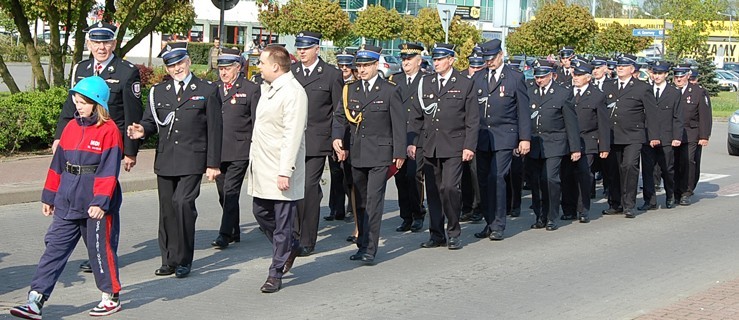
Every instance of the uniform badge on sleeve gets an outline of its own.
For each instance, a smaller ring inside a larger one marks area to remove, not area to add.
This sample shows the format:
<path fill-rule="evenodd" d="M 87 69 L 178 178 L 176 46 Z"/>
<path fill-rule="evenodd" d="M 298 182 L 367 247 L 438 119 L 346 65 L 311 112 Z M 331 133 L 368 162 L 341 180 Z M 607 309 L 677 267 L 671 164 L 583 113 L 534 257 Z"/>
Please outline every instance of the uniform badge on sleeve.
<path fill-rule="evenodd" d="M 141 87 L 140 82 L 137 81 L 132 84 L 132 91 L 134 95 L 136 98 L 140 98 L 141 96 Z"/>

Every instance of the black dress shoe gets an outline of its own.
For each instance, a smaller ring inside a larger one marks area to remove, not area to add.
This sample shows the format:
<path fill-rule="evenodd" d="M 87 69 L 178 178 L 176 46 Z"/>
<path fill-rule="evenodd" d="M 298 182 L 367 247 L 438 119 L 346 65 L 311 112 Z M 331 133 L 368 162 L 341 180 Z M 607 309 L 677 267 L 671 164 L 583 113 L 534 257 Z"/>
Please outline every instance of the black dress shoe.
<path fill-rule="evenodd" d="M 623 213 L 623 209 L 608 208 L 608 209 L 602 211 L 602 214 L 605 215 L 615 215 Z"/>
<path fill-rule="evenodd" d="M 461 216 L 460 217 L 459 222 L 469 222 L 473 214 L 473 212 L 471 211 L 467 212 L 463 212 Z"/>
<path fill-rule="evenodd" d="M 632 211 L 628 210 L 624 212 L 625 217 L 628 218 L 635 218 L 635 215 Z"/>
<path fill-rule="evenodd" d="M 685 197 L 681 197 L 679 204 L 682 206 L 689 206 L 691 203 L 690 197 L 686 196 Z"/>
<path fill-rule="evenodd" d="M 239 243 L 240 241 L 240 234 L 235 234 L 237 235 L 232 235 L 231 238 L 231 242 L 234 242 Z"/>
<path fill-rule="evenodd" d="M 499 241 L 504 239 L 503 233 L 504 232 L 499 230 L 495 230 L 490 232 L 489 239 L 493 241 Z"/>
<path fill-rule="evenodd" d="M 224 249 L 228 247 L 230 241 L 226 239 L 223 235 L 219 235 L 214 241 L 212 241 L 211 245 L 217 249 Z"/>
<path fill-rule="evenodd" d="M 423 248 L 434 248 L 444 246 L 446 246 L 446 242 L 442 242 L 434 240 L 435 239 L 431 239 L 426 242 L 422 243 L 421 246 Z"/>
<path fill-rule="evenodd" d="M 558 229 L 558 227 L 555 223 L 551 222 L 549 222 L 548 224 L 547 222 L 546 229 L 548 231 L 553 231 Z"/>
<path fill-rule="evenodd" d="M 482 239 L 487 238 L 491 235 L 492 231 L 486 226 L 481 232 L 478 232 L 473 235 L 477 238 L 478 238 Z"/>
<path fill-rule="evenodd" d="M 458 237 L 451 237 L 448 239 L 447 246 L 449 250 L 455 250 L 463 248 L 461 242 Z"/>
<path fill-rule="evenodd" d="M 353 213 L 349 212 L 347 212 L 343 220 L 343 221 L 347 223 L 350 223 L 354 222 L 354 217 Z"/>
<path fill-rule="evenodd" d="M 668 199 L 667 198 L 665 207 L 666 209 L 670 209 L 674 208 L 675 204 L 675 203 L 674 199 Z"/>
<path fill-rule="evenodd" d="M 563 220 L 567 221 L 568 220 L 575 220 L 577 219 L 577 215 L 575 214 L 563 214 L 560 219 Z"/>
<path fill-rule="evenodd" d="M 166 265 L 162 265 L 159 269 L 155 270 L 155 275 L 160 276 L 166 276 L 171 275 L 175 273 L 175 267 L 170 266 Z"/>
<path fill-rule="evenodd" d="M 581 215 L 579 218 L 579 222 L 582 223 L 588 223 L 590 222 L 590 218 L 586 215 Z"/>
<path fill-rule="evenodd" d="M 350 256 L 349 259 L 353 261 L 357 261 L 362 260 L 362 256 L 366 253 L 360 251 Z"/>
<path fill-rule="evenodd" d="M 418 219 L 414 220 L 410 228 L 410 231 L 413 232 L 418 232 L 422 231 L 423 227 L 424 220 L 422 219 Z"/>
<path fill-rule="evenodd" d="M 299 247 L 293 247 L 283 267 L 283 273 L 287 273 L 292 267 L 297 256 L 299 251 Z"/>
<path fill-rule="evenodd" d="M 306 246 L 307 247 L 300 247 L 298 254 L 298 256 L 304 257 L 309 256 L 314 252 L 314 247 L 310 247 Z"/>
<path fill-rule="evenodd" d="M 546 224 L 544 222 L 538 221 L 534 224 L 532 224 L 530 228 L 533 229 L 541 229 L 546 227 Z"/>
<path fill-rule="evenodd" d="M 638 210 L 642 211 L 653 210 L 657 210 L 657 206 L 656 204 L 652 204 L 644 203 L 643 205 L 637 208 Z"/>
<path fill-rule="evenodd" d="M 509 212 L 508 216 L 509 215 L 512 217 L 519 217 L 521 212 L 520 208 L 516 208 L 518 209 L 513 209 Z"/>
<path fill-rule="evenodd" d="M 79 267 L 81 272 L 88 273 L 92 273 L 92 268 L 91 268 L 89 260 L 86 260 L 81 263 Z"/>
<path fill-rule="evenodd" d="M 411 223 L 406 221 L 403 221 L 400 226 L 399 225 L 396 229 L 397 232 L 405 232 L 410 230 L 411 228 Z"/>
<path fill-rule="evenodd" d="M 483 219 L 482 214 L 477 212 L 474 212 L 470 219 L 470 223 L 474 223 L 473 224 L 481 222 Z"/>
<path fill-rule="evenodd" d="M 261 286 L 260 291 L 264 293 L 274 293 L 279 291 L 281 287 L 281 279 L 273 277 L 268 277 L 265 283 Z"/>
<path fill-rule="evenodd" d="M 373 263 L 375 258 L 373 255 L 367 253 L 363 253 L 365 254 L 362 254 L 360 260 L 365 263 L 369 264 Z"/>
<path fill-rule="evenodd" d="M 329 216 L 325 216 L 322 218 L 326 221 L 332 221 L 336 220 L 334 215 L 327 215 Z"/>
<path fill-rule="evenodd" d="M 351 235 L 347 237 L 346 240 L 348 242 L 356 243 L 357 239 L 357 237 L 352 235 Z"/>
<path fill-rule="evenodd" d="M 175 276 L 178 278 L 183 278 L 187 277 L 190 273 L 191 269 L 191 266 L 189 265 L 180 265 L 176 267 L 175 272 Z"/>

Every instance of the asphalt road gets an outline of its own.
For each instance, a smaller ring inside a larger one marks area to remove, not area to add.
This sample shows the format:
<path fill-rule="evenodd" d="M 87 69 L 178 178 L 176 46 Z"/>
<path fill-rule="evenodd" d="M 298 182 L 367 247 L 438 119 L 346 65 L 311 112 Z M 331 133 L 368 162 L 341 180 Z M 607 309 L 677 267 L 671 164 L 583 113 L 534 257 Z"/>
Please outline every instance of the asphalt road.
<path fill-rule="evenodd" d="M 462 238 L 465 248 L 457 251 L 418 248 L 428 237 L 428 232 L 399 234 L 393 230 L 399 223 L 394 183 L 389 185 L 377 264 L 366 267 L 347 259 L 356 249 L 343 240 L 354 226 L 343 222 L 321 222 L 316 255 L 298 259 L 279 293 L 269 295 L 258 292 L 266 277 L 271 247 L 258 230 L 250 209 L 250 198 L 242 196 L 242 242 L 219 252 L 208 245 L 216 237 L 220 216 L 214 184 L 204 185 L 198 203 L 199 216 L 193 274 L 185 279 L 154 277 L 153 272 L 160 264 L 157 240 L 157 198 L 155 190 L 124 194 L 120 253 L 123 310 L 110 319 L 200 319 L 223 318 L 293 319 L 631 319 L 706 289 L 719 282 L 739 278 L 738 224 L 739 158 L 726 155 L 726 123 L 716 123 L 711 144 L 704 152 L 702 170 L 705 174 L 697 190 L 697 203 L 687 207 L 643 213 L 634 219 L 596 214 L 591 224 L 565 223 L 558 231 L 528 230 L 534 219 L 529 209 L 520 218 L 510 219 L 505 241 L 476 240 L 473 236 L 483 225 L 463 224 Z M 0 206 L 0 319 L 9 318 L 6 309 L 24 301 L 35 266 L 43 250 L 43 237 L 50 220 L 40 215 L 40 203 Z M 86 256 L 82 245 L 78 246 L 43 312 L 47 318 L 88 319 L 87 312 L 100 298 L 91 275 L 78 273 L 77 266 Z M 606 207 L 600 198 L 593 211 L 598 212 Z M 523 207 L 530 205 L 530 197 L 525 198 Z M 327 212 L 325 196 L 322 216 Z"/>

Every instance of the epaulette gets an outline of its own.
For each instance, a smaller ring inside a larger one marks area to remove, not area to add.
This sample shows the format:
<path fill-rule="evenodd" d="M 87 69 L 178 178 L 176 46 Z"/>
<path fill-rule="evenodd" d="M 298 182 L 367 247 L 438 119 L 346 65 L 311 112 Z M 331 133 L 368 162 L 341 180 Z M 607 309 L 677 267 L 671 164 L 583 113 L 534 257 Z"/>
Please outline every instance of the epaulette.
<path fill-rule="evenodd" d="M 392 85 L 394 86 L 398 85 L 393 81 L 388 79 L 387 82 Z"/>
<path fill-rule="evenodd" d="M 346 82 L 345 81 L 345 85 L 349 85 L 358 81 L 357 79 L 354 79 L 350 80 Z"/>

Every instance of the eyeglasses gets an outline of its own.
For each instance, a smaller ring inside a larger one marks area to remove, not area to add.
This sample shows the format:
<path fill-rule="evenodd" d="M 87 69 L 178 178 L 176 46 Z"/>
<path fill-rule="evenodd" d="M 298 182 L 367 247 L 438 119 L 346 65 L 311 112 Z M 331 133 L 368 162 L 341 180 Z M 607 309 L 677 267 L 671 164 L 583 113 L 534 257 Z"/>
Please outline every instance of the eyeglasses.
<path fill-rule="evenodd" d="M 90 40 L 89 42 L 89 46 L 94 47 L 105 47 L 109 48 L 113 46 L 115 41 L 94 41 Z"/>

